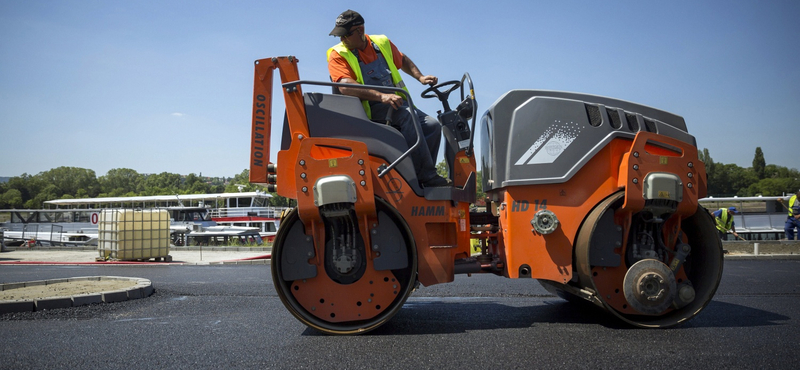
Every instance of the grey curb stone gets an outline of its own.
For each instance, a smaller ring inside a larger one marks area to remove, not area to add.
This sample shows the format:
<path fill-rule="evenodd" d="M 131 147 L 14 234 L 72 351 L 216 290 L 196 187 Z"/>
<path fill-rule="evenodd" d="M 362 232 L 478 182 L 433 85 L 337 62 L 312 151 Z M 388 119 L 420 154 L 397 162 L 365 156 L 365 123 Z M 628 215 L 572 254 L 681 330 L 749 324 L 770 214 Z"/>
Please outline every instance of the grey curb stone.
<path fill-rule="evenodd" d="M 102 293 L 104 303 L 108 303 L 119 302 L 128 300 L 128 291 L 124 290 L 117 290 L 119 291 L 114 291 Z"/>
<path fill-rule="evenodd" d="M 130 290 L 126 293 L 128 293 L 128 299 L 138 299 L 143 298 L 143 295 L 142 288 L 138 288 L 136 289 Z"/>
<path fill-rule="evenodd" d="M 36 311 L 46 309 L 75 307 L 95 303 L 109 303 L 149 297 L 155 291 L 150 280 L 141 278 L 112 276 L 89 276 L 69 278 L 0 284 L 0 291 L 27 287 L 79 281 L 122 280 L 133 281 L 137 284 L 125 290 L 120 290 L 77 295 L 68 297 L 53 297 L 41 299 L 27 300 L 0 301 L 0 314 L 20 312 Z"/>
<path fill-rule="evenodd" d="M 3 289 L 1 290 L 7 290 L 19 288 L 22 288 L 26 286 L 24 282 L 20 282 L 22 283 L 15 283 L 3 284 Z"/>
<path fill-rule="evenodd" d="M 45 309 L 66 308 L 72 307 L 73 302 L 71 297 L 58 297 L 56 298 L 52 298 L 40 299 L 34 300 L 35 308 L 37 311 Z"/>
<path fill-rule="evenodd" d="M 35 308 L 34 301 L 0 301 L 0 314 L 3 314 L 15 312 L 23 312 L 34 311 Z"/>
<path fill-rule="evenodd" d="M 77 295 L 72 297 L 73 305 L 74 307 L 97 303 L 103 303 L 102 294 L 86 294 L 84 295 Z"/>
<path fill-rule="evenodd" d="M 154 293 L 154 289 L 151 284 L 142 288 L 143 295 L 144 297 L 148 297 Z"/>
<path fill-rule="evenodd" d="M 63 279 L 56 279 L 48 280 L 44 281 L 45 285 L 50 285 L 60 283 L 65 283 L 70 281 L 69 279 L 65 279 L 61 278 Z"/>

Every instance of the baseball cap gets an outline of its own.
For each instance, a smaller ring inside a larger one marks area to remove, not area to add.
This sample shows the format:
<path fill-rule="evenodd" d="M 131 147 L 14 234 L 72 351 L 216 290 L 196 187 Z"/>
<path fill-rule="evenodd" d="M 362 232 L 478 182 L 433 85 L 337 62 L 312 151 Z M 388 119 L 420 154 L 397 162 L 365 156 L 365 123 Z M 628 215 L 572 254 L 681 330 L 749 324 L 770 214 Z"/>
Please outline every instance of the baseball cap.
<path fill-rule="evenodd" d="M 729 211 L 735 214 L 738 214 L 739 213 L 737 209 L 737 208 L 732 206 L 728 208 Z"/>
<path fill-rule="evenodd" d="M 335 24 L 335 26 L 329 35 L 339 37 L 343 36 L 348 34 L 351 27 L 356 26 L 363 25 L 364 21 L 363 17 L 357 12 L 348 9 L 337 17 Z"/>

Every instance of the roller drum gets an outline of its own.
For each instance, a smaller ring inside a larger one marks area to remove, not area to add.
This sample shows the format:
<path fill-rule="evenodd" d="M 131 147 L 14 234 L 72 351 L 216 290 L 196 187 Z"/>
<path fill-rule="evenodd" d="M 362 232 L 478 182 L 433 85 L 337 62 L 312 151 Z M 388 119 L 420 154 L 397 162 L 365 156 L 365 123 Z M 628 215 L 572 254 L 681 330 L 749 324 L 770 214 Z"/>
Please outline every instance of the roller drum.
<path fill-rule="evenodd" d="M 624 191 L 612 195 L 602 202 L 588 215 L 579 232 L 575 244 L 575 264 L 578 278 L 567 284 L 561 284 L 550 281 L 540 281 L 547 290 L 569 300 L 576 298 L 589 301 L 631 325 L 646 328 L 669 327 L 680 324 L 694 317 L 708 305 L 717 290 L 723 270 L 723 257 L 722 246 L 716 232 L 713 219 L 707 211 L 699 206 L 695 214 L 681 221 L 681 228 L 687 248 L 682 243 L 678 243 L 682 250 L 692 250 L 674 271 L 668 264 L 656 259 L 643 259 L 634 262 L 625 257 L 626 253 L 619 257 L 622 263 L 617 267 L 600 267 L 592 265 L 592 245 L 592 237 L 608 224 L 601 221 L 607 212 L 613 212 L 622 206 Z"/>
<path fill-rule="evenodd" d="M 347 335 L 366 333 L 382 325 L 397 313 L 413 290 L 416 282 L 416 254 L 408 227 L 396 211 L 383 201 L 376 198 L 379 223 L 372 231 L 385 239 L 390 237 L 406 248 L 407 252 L 384 251 L 375 258 L 368 258 L 362 238 L 351 228 L 333 225 L 327 234 L 325 246 L 315 246 L 310 236 L 306 232 L 297 210 L 293 210 L 283 219 L 273 246 L 271 267 L 274 286 L 282 303 L 300 321 L 308 326 L 328 334 Z M 341 212 L 341 219 L 346 219 L 347 212 Z M 317 258 L 322 259 L 322 263 L 315 262 Z M 345 243 L 350 248 L 342 248 Z"/>

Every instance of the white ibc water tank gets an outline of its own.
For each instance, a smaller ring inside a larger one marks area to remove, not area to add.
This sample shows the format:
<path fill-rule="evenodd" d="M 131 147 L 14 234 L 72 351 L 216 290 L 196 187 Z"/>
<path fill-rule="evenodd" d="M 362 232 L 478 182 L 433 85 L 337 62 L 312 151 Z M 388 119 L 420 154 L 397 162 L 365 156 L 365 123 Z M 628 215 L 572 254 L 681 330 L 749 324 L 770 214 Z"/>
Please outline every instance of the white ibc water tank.
<path fill-rule="evenodd" d="M 167 257 L 169 253 L 169 230 L 170 221 L 168 212 L 164 210 L 150 210 L 106 209 L 101 212 L 98 228 L 98 249 L 101 257 L 122 260 L 134 260 Z"/>

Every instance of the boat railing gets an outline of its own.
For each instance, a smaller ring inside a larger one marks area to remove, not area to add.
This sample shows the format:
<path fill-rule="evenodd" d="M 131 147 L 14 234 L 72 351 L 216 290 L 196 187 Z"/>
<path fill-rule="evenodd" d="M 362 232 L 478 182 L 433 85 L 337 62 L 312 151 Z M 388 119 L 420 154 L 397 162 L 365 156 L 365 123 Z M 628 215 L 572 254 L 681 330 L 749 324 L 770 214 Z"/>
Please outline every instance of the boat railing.
<path fill-rule="evenodd" d="M 213 208 L 209 210 L 211 218 L 236 217 L 243 217 L 252 216 L 272 218 L 280 218 L 281 213 L 287 208 L 285 207 L 223 207 L 219 208 Z"/>

